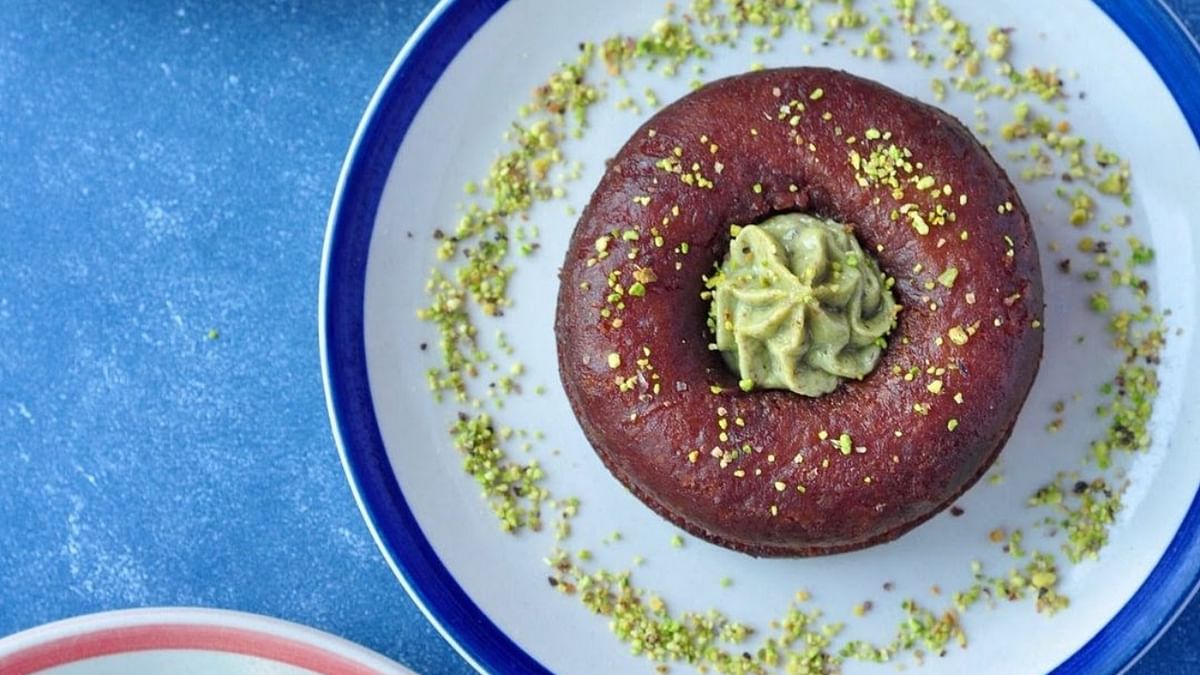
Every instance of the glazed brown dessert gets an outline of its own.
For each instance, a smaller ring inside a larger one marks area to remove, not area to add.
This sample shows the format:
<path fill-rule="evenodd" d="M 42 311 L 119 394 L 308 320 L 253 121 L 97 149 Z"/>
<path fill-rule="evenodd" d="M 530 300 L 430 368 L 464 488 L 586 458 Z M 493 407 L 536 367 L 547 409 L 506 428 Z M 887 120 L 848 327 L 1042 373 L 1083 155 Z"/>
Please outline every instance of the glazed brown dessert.
<path fill-rule="evenodd" d="M 562 271 L 556 322 L 560 373 L 571 404 L 588 439 L 612 473 L 657 513 L 698 537 L 757 556 L 810 556 L 852 550 L 894 539 L 950 504 L 982 475 L 1006 441 L 1037 372 L 1042 350 L 1042 284 L 1033 233 L 1016 191 L 996 162 L 960 123 L 945 113 L 871 81 L 828 69 L 796 68 L 749 73 L 711 83 L 660 111 L 636 132 L 612 161 L 575 229 Z M 750 389 L 713 348 L 707 280 L 730 251 L 731 225 L 749 225 L 789 211 L 810 214 L 845 224 L 894 284 L 890 291 L 902 309 L 876 367 L 860 380 L 844 380 L 830 393 L 813 397 L 782 390 Z"/>

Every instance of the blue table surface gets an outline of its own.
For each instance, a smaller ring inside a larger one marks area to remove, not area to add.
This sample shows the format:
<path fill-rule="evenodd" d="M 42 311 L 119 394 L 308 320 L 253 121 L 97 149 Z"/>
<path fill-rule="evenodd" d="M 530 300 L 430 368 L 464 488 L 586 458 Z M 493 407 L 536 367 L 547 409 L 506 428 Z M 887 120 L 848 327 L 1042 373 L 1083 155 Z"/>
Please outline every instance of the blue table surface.
<path fill-rule="evenodd" d="M 0 528 L 0 636 L 81 613 L 149 605 L 199 605 L 251 611 L 307 624 L 359 642 L 424 673 L 465 672 L 469 669 L 418 612 L 377 552 L 347 486 L 328 428 L 318 358 L 315 314 L 320 254 L 328 206 L 344 154 L 368 98 L 400 47 L 433 4 L 432 0 L 338 3 L 205 1 L 127 3 L 9 0 L 0 12 Z M 1200 673 L 1200 604 L 1191 606 L 1133 673 Z M 1200 29 L 1200 0 L 1171 0 L 1193 30 Z"/>

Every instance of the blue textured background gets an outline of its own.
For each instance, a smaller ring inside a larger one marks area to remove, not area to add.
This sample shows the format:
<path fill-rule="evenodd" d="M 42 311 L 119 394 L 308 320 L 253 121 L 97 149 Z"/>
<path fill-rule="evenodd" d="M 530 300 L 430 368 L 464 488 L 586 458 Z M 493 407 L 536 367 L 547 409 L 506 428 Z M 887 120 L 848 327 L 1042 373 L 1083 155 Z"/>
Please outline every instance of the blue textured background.
<path fill-rule="evenodd" d="M 315 310 L 319 259 L 326 213 L 343 155 L 366 102 L 382 74 L 434 0 L 367 3 L 237 2 L 60 2 L 8 0 L 0 11 L 0 636 L 75 614 L 144 605 L 200 605 L 246 610 L 306 623 L 364 644 L 425 673 L 467 672 L 467 668 L 418 613 L 376 551 L 349 493 L 328 430 L 317 357 Z M 1140 675 L 1200 672 L 1200 609 L 1194 604 L 1134 671 Z M 1200 30 L 1200 0 L 1171 0 L 1194 31 Z"/>

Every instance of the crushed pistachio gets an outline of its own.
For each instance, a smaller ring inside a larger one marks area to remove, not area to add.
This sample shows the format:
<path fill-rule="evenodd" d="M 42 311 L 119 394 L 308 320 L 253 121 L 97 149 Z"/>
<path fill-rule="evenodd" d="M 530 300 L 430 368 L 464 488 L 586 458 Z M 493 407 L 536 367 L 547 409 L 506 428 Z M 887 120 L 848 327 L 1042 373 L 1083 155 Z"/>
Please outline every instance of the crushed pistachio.
<path fill-rule="evenodd" d="M 836 444 L 841 454 L 846 455 L 851 454 L 853 446 L 852 440 L 850 435 L 846 433 L 842 433 L 837 440 Z"/>
<path fill-rule="evenodd" d="M 460 414 L 451 430 L 454 447 L 463 454 L 463 469 L 476 479 L 486 500 L 499 520 L 502 529 L 507 532 L 513 532 L 526 528 L 536 531 L 541 529 L 542 506 L 550 497 L 549 493 L 541 484 L 545 474 L 536 460 L 525 465 L 509 460 L 501 447 L 490 416 L 486 414 L 471 416 Z"/>

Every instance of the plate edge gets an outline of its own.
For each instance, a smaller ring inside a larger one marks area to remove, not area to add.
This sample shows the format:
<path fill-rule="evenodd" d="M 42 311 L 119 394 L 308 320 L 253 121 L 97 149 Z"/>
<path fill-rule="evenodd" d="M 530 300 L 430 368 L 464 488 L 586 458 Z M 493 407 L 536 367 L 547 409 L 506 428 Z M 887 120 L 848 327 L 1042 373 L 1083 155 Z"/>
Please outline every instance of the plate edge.
<path fill-rule="evenodd" d="M 459 43 L 453 46 L 439 72 L 416 74 L 416 78 L 427 77 L 430 90 L 449 64 L 475 34 L 508 0 L 481 0 L 465 11 L 462 6 L 473 4 L 460 0 L 439 0 L 413 32 L 388 68 L 363 112 L 344 159 L 331 202 L 322 251 L 318 290 L 318 347 L 327 412 L 336 448 L 353 497 L 376 545 L 408 596 L 445 641 L 473 668 L 480 673 L 489 672 L 484 665 L 495 667 L 497 662 L 476 645 L 467 645 L 461 634 L 450 631 L 451 620 L 446 609 L 433 606 L 424 593 L 409 577 L 411 573 L 376 526 L 377 519 L 360 486 L 359 470 L 351 459 L 341 421 L 337 377 L 330 366 L 333 360 L 329 330 L 332 318 L 329 309 L 334 248 L 347 190 L 361 162 L 364 142 L 378 124 L 381 108 L 415 52 L 427 46 L 425 42 L 436 37 L 434 33 L 455 28 L 453 12 L 463 13 L 476 21 Z M 489 620 L 470 600 L 447 569 L 444 577 L 468 602 L 478 618 L 467 616 L 467 620 L 490 627 L 495 636 L 491 642 L 509 643 L 516 652 L 505 656 L 524 658 L 531 672 L 549 672 Z M 415 534 L 433 551 L 421 529 L 414 524 Z M 412 118 L 416 115 L 428 93 L 424 93 L 413 109 Z"/>
<path fill-rule="evenodd" d="M 1104 668 L 1111 673 L 1127 673 L 1167 631 L 1200 589 L 1200 493 L 1198 489 L 1166 549 L 1133 595 L 1100 630 L 1052 671 L 1053 675 L 1097 672 L 1095 668 Z M 1170 94 L 1192 132 L 1194 142 L 1200 143 L 1200 85 L 1188 82 L 1186 73 L 1200 74 L 1200 45 L 1178 16 L 1164 0 L 1133 4 L 1118 0 L 1093 0 L 1095 4 L 1146 59 Z M 1140 626 L 1146 622 L 1146 603 L 1163 599 L 1164 594 L 1168 595 L 1162 611 L 1140 630 L 1142 634 L 1132 645 L 1125 638 L 1128 625 Z M 1173 562 L 1173 570 L 1162 567 Z"/>

